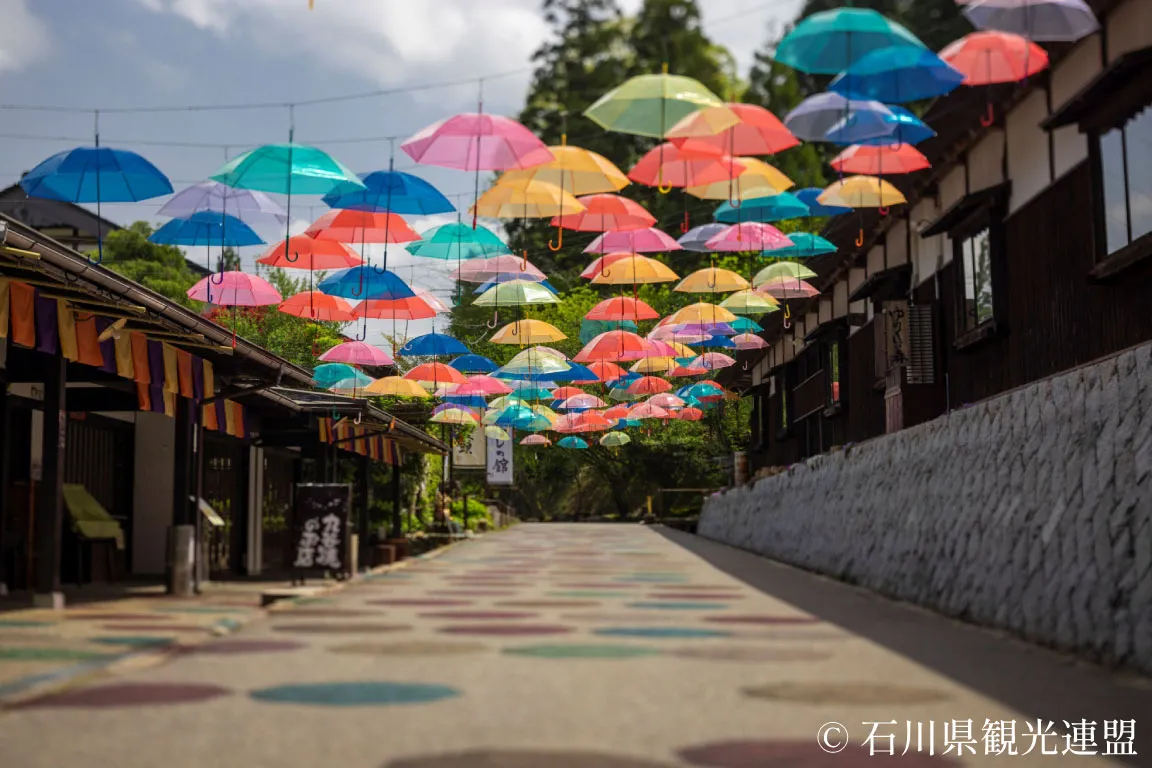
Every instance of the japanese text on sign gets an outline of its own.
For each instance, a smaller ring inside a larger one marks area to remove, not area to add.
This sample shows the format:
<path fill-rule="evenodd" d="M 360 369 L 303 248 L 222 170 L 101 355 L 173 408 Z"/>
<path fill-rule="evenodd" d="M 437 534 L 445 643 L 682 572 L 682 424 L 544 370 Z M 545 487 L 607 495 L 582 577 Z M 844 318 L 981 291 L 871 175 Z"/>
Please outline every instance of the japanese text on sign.
<path fill-rule="evenodd" d="M 513 485 L 513 457 L 512 442 L 508 440 L 499 440 L 492 438 L 487 438 L 487 484 L 492 485 Z"/>

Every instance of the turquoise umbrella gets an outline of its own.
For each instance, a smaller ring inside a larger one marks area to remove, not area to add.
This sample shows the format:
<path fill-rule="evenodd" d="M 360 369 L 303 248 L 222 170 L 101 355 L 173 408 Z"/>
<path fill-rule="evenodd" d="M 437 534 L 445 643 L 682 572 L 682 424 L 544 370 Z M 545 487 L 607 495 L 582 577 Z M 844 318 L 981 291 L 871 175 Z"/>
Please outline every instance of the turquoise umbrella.
<path fill-rule="evenodd" d="M 749 318 L 745 317 L 737 317 L 737 319 L 729 323 L 739 334 L 750 333 L 759 333 L 763 331 L 763 327 Z M 790 235 L 790 238 L 794 236 Z"/>
<path fill-rule="evenodd" d="M 876 50 L 894 47 L 907 47 L 924 48 L 923 43 L 906 28 L 871 9 L 842 7 L 813 14 L 800 22 L 777 46 L 774 57 L 776 61 L 806 73 L 835 75 L 849 68 L 862 57 Z"/>
<path fill-rule="evenodd" d="M 362 190 L 366 187 L 356 175 L 324 151 L 304 145 L 289 143 L 264 145 L 248 151 L 231 160 L 212 176 L 212 180 L 237 188 L 284 194 L 323 195 L 337 189 L 346 192 Z"/>
<path fill-rule="evenodd" d="M 794 195 L 786 191 L 774 195 L 743 200 L 736 208 L 726 201 L 716 209 L 714 216 L 717 221 L 729 224 L 737 224 L 743 222 L 771 222 L 810 216 L 809 207 Z"/>
<path fill-rule="evenodd" d="M 836 246 L 826 239 L 816 234 L 801 232 L 788 233 L 788 238 L 792 241 L 792 245 L 773 250 L 765 250 L 760 254 L 765 257 L 776 258 L 804 258 L 836 252 Z"/>
<path fill-rule="evenodd" d="M 494 233 L 483 226 L 471 227 L 462 223 L 453 223 L 436 227 L 421 234 L 421 240 L 407 246 L 407 251 L 416 256 L 446 260 L 464 260 L 511 253 L 506 244 Z"/>
<path fill-rule="evenodd" d="M 561 439 L 557 444 L 560 447 L 574 449 L 588 449 L 588 443 L 579 437 L 569 436 Z"/>
<path fill-rule="evenodd" d="M 318 385 L 325 388 L 329 387 L 342 380 L 354 377 L 359 371 L 348 364 L 341 363 L 330 363 L 316 366 L 313 372 L 313 378 Z"/>

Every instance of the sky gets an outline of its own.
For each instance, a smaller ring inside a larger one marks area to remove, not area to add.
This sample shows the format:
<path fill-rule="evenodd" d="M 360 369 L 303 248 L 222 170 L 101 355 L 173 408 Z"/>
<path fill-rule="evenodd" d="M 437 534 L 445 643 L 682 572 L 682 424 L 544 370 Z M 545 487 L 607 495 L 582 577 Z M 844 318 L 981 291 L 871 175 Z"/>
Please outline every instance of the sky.
<path fill-rule="evenodd" d="M 0 184 L 7 186 L 51 154 L 92 141 L 98 108 L 101 145 L 131 149 L 150 159 L 180 189 L 209 177 L 230 157 L 259 144 L 287 141 L 290 124 L 297 142 L 320 146 L 357 173 L 387 168 L 395 144 L 395 168 L 423 175 L 465 210 L 472 201 L 473 178 L 469 174 L 416 165 L 398 149 L 403 140 L 426 125 L 462 111 L 476 111 L 483 76 L 484 111 L 514 116 L 522 107 L 531 71 L 531 54 L 549 33 L 536 0 L 317 0 L 310 12 L 307 0 L 0 0 L 4 31 L 0 39 Z M 744 74 L 770 29 L 794 17 L 801 0 L 699 0 L 707 33 L 734 53 Z M 449 279 L 422 261 L 390 247 L 389 263 L 404 279 L 442 292 Z M 105 204 L 101 214 L 121 224 L 144 218 L 160 225 L 163 198 L 136 204 Z M 299 232 L 328 209 L 316 198 L 294 198 L 290 229 Z M 362 94 L 360 98 L 299 105 L 290 111 L 285 105 Z M 445 221 L 413 219 L 409 221 L 418 232 Z M 635 11 L 642 0 L 619 0 L 625 12 Z M 243 109 L 201 109 L 221 105 L 268 105 Z M 68 107 L 79 111 L 29 110 L 27 106 Z M 260 229 L 266 240 L 282 239 L 285 233 Z M 261 254 L 257 247 L 243 252 L 246 264 Z M 407 334 L 427 331 L 426 325 L 413 324 Z M 189 258 L 204 259 L 203 249 L 193 249 Z"/>

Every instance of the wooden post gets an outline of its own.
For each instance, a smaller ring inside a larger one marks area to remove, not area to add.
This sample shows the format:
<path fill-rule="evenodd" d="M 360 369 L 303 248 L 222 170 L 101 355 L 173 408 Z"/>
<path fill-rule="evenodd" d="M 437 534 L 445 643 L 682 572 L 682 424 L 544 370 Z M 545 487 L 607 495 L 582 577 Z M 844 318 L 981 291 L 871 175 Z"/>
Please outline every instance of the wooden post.
<path fill-rule="evenodd" d="M 364 455 L 359 457 L 358 486 L 357 529 L 359 534 L 358 563 L 360 570 L 369 570 L 371 562 L 371 550 L 369 544 L 370 485 L 370 461 L 368 456 Z"/>
<path fill-rule="evenodd" d="M 390 539 L 397 540 L 403 537 L 401 514 L 401 482 L 399 460 L 394 444 L 390 448 L 393 461 L 391 482 L 392 498 L 393 506 L 392 511 Z"/>
<path fill-rule="evenodd" d="M 42 479 L 38 494 L 33 535 L 35 563 L 34 569 L 33 602 L 35 606 L 59 609 L 64 608 L 64 598 L 61 591 L 60 576 L 61 545 L 64 503 L 62 490 L 67 426 L 66 395 L 66 369 L 67 359 L 62 356 L 52 356 L 45 367 L 42 470 Z"/>
<path fill-rule="evenodd" d="M 173 507 L 172 526 L 193 524 L 191 496 L 195 487 L 194 480 L 194 460 L 195 422 L 194 403 L 187 398 L 176 396 L 174 459 L 173 495 Z"/>

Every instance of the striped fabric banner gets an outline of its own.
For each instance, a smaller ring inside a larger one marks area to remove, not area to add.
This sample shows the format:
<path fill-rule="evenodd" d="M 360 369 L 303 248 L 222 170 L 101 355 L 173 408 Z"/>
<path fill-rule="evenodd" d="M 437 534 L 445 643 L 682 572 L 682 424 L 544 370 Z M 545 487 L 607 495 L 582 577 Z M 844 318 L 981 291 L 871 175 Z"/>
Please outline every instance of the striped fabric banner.
<path fill-rule="evenodd" d="M 60 354 L 68 360 L 75 362 L 79 360 L 79 353 L 77 341 L 76 321 L 72 308 L 66 300 L 54 299 Z M 38 311 L 40 306 L 38 302 Z"/>
<path fill-rule="evenodd" d="M 57 300 L 43 297 L 34 291 L 34 322 L 36 330 L 36 343 L 35 348 L 42 353 L 54 355 L 59 352 L 60 343 L 58 323 Z"/>
<path fill-rule="evenodd" d="M 175 350 L 178 374 L 178 394 L 183 397 L 190 399 L 195 399 L 195 392 L 193 380 L 193 356 L 189 353 L 183 350 Z"/>
<path fill-rule="evenodd" d="M 25 284 L 12 281 L 9 285 L 10 324 L 10 337 L 12 342 L 19 346 L 27 348 L 34 348 L 36 344 L 35 301 L 36 294 L 35 289 Z"/>
<path fill-rule="evenodd" d="M 101 344 L 98 339 L 99 334 L 96 316 L 89 314 L 82 319 L 77 319 L 75 324 L 77 344 L 80 364 L 100 368 L 105 368 L 105 359 Z"/>
<path fill-rule="evenodd" d="M 138 384 L 151 384 L 150 369 L 148 358 L 148 340 L 143 334 L 136 332 L 129 333 L 133 373 L 133 377 Z"/>

